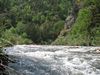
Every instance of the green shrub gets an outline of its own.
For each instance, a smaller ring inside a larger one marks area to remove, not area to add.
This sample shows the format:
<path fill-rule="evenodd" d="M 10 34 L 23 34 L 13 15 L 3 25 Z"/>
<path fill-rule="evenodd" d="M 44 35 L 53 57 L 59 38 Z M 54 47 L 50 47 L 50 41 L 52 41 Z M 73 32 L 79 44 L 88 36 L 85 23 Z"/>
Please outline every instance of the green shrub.
<path fill-rule="evenodd" d="M 89 39 L 90 36 L 88 31 L 88 27 L 91 25 L 91 21 L 92 15 L 91 10 L 88 9 L 88 8 L 84 8 L 80 10 L 78 16 L 78 17 L 75 23 L 72 28 L 71 32 L 67 35 L 67 38 L 66 38 L 69 45 L 89 45 L 90 41 L 90 37 Z"/>
<path fill-rule="evenodd" d="M 3 38 L 2 44 L 3 43 L 4 43 L 8 44 L 6 43 L 11 44 L 27 44 L 32 43 L 32 41 L 28 39 L 27 40 L 27 35 L 28 34 L 24 33 L 20 35 L 16 33 L 16 29 L 15 28 L 11 28 L 11 29 L 5 31 L 2 36 L 1 38 Z"/>
<path fill-rule="evenodd" d="M 66 43 L 67 45 L 66 40 L 64 36 L 59 36 L 55 41 L 50 44 L 55 45 L 66 45 Z"/>

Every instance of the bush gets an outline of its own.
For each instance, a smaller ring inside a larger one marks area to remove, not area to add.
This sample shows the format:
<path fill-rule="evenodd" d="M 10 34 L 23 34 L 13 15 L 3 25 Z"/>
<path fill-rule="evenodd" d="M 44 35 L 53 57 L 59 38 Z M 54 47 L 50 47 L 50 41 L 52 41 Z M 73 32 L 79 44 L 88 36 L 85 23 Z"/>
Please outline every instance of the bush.
<path fill-rule="evenodd" d="M 27 44 L 32 43 L 32 41 L 28 39 L 27 40 L 27 35 L 28 34 L 24 33 L 20 35 L 16 33 L 16 29 L 15 28 L 11 28 L 11 29 L 5 31 L 2 36 L 1 38 L 5 39 L 2 41 L 3 43 L 14 44 Z"/>
<path fill-rule="evenodd" d="M 78 17 L 75 23 L 72 28 L 72 30 L 67 36 L 67 38 L 66 38 L 69 45 L 89 45 L 90 41 L 90 37 L 88 29 L 91 24 L 91 20 L 92 16 L 91 10 L 87 8 L 84 8 L 80 10 L 78 16 Z"/>

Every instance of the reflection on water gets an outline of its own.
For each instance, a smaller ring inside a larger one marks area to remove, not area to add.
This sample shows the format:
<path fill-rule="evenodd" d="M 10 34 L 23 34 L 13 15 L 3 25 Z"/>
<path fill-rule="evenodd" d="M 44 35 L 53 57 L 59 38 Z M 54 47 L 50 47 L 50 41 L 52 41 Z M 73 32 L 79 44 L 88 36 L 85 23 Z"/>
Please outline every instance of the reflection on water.
<path fill-rule="evenodd" d="M 7 53 L 11 59 L 15 61 L 15 63 L 10 63 L 7 65 L 15 70 L 13 71 L 17 71 L 16 72 L 21 74 L 22 75 L 100 75 L 100 56 L 99 52 L 98 55 L 95 51 L 96 48 L 100 48 L 98 47 L 80 47 L 82 46 L 77 47 L 61 46 L 49 46 L 43 45 L 45 46 L 39 45 L 17 45 L 13 47 L 10 47 L 6 48 L 5 54 L 6 53 Z M 14 73 L 10 73 L 10 75 L 15 75 Z"/>

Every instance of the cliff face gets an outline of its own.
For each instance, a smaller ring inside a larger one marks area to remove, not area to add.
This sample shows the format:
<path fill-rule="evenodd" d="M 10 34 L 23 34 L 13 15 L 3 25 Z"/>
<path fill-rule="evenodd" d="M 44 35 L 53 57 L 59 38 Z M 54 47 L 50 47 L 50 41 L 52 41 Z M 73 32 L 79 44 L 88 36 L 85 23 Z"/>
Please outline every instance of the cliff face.
<path fill-rule="evenodd" d="M 72 4 L 72 8 L 69 13 L 69 17 L 68 15 L 67 18 L 66 17 L 64 28 L 66 29 L 70 29 L 75 22 L 75 21 L 77 17 L 77 15 L 79 11 L 82 7 L 82 4 L 81 3 L 74 0 L 73 0 Z"/>
<path fill-rule="evenodd" d="M 65 23 L 65 27 L 61 32 L 60 36 L 53 42 L 53 44 L 57 44 L 72 45 L 89 45 L 100 46 L 100 41 L 99 43 L 100 39 L 100 5 L 98 4 L 98 0 L 74 0 L 73 5 L 72 11 L 71 12 L 67 18 L 66 19 Z"/>

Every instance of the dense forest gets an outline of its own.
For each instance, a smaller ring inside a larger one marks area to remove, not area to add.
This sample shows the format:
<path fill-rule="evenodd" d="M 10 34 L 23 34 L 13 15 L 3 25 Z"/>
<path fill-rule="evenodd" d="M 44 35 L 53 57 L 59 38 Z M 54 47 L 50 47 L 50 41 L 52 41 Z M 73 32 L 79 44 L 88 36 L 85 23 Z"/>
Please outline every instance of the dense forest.
<path fill-rule="evenodd" d="M 63 45 L 87 45 L 100 46 L 100 5 L 99 0 L 0 0 L 0 46 L 4 46 L 20 44 L 46 44 Z"/>

